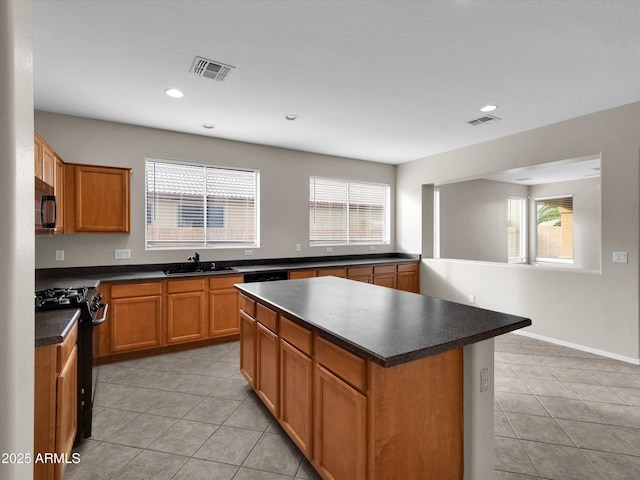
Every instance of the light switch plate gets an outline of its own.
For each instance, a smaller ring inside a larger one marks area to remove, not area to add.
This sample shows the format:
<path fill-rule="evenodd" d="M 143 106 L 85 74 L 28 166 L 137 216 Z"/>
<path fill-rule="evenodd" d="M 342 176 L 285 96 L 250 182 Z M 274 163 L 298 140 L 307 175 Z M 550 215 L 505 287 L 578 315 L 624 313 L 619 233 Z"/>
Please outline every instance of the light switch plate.
<path fill-rule="evenodd" d="M 57 261 L 64 261 L 64 250 L 56 250 L 55 257 Z"/>
<path fill-rule="evenodd" d="M 488 390 L 489 389 L 488 368 L 489 367 L 486 367 L 480 370 L 480 392 L 484 392 Z"/>
<path fill-rule="evenodd" d="M 613 263 L 627 263 L 628 261 L 628 252 L 620 252 L 614 251 L 613 253 L 613 257 L 612 259 Z"/>

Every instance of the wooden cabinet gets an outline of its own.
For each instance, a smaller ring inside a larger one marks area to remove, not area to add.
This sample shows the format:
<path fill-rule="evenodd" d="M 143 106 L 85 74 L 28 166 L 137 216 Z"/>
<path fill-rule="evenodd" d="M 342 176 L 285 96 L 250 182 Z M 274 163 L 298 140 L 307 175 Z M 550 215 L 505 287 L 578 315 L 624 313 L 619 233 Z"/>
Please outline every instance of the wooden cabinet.
<path fill-rule="evenodd" d="M 162 325 L 163 304 L 162 299 L 162 285 L 159 281 L 150 283 L 126 284 L 111 285 L 108 325 L 110 330 L 109 344 L 111 353 L 137 350 L 160 346 L 163 344 Z"/>
<path fill-rule="evenodd" d="M 77 354 L 77 323 L 61 344 L 36 347 L 35 352 L 34 419 L 34 454 L 54 453 L 70 455 L 77 431 L 77 401 L 78 397 L 77 380 L 78 359 Z M 34 463 L 34 479 L 39 480 L 61 480 L 65 463 L 39 463 Z"/>
<path fill-rule="evenodd" d="M 64 163 L 56 154 L 55 159 L 54 182 L 54 193 L 56 197 L 57 211 L 56 227 L 53 233 L 60 234 L 64 233 Z"/>
<path fill-rule="evenodd" d="M 409 264 L 401 264 L 397 265 L 397 289 L 415 293 L 420 293 L 419 278 L 419 263 L 411 263 Z"/>
<path fill-rule="evenodd" d="M 347 270 L 347 278 L 352 280 L 359 281 L 367 283 L 372 283 L 372 276 L 373 268 L 369 266 L 365 267 L 349 267 Z"/>
<path fill-rule="evenodd" d="M 255 389 L 256 359 L 256 320 L 243 311 L 240 311 L 240 371 L 250 385 Z"/>
<path fill-rule="evenodd" d="M 316 277 L 317 275 L 317 270 L 295 270 L 289 272 L 289 280 L 298 279 Z"/>
<path fill-rule="evenodd" d="M 340 480 L 345 479 L 366 480 L 366 450 L 367 446 L 366 413 L 366 397 L 333 374 L 322 366 L 316 365 L 315 374 L 315 407 L 314 466 L 325 479 L 331 479 Z"/>
<path fill-rule="evenodd" d="M 55 154 L 53 150 L 42 138 L 37 132 L 34 132 L 34 170 L 35 176 L 49 185 L 54 186 L 55 181 L 54 177 L 55 165 Z"/>
<path fill-rule="evenodd" d="M 343 278 L 347 278 L 347 269 L 345 268 L 321 268 L 323 269 L 318 269 L 317 274 L 317 276 L 333 276 Z"/>
<path fill-rule="evenodd" d="M 312 458 L 313 388 L 313 363 L 311 358 L 282 338 L 280 342 L 280 422 L 283 428 L 307 458 Z"/>
<path fill-rule="evenodd" d="M 262 323 L 258 322 L 256 332 L 256 369 L 255 388 L 256 392 L 263 402 L 274 416 L 278 416 L 279 401 L 278 348 L 279 347 L 277 334 L 265 327 Z"/>
<path fill-rule="evenodd" d="M 209 318 L 208 333 L 209 337 L 218 337 L 231 335 L 239 333 L 239 292 L 233 287 L 237 283 L 243 283 L 243 275 L 235 275 L 209 279 Z"/>
<path fill-rule="evenodd" d="M 205 279 L 174 280 L 167 282 L 167 297 L 166 344 L 187 342 L 206 338 L 206 326 L 205 322 L 206 314 Z"/>
<path fill-rule="evenodd" d="M 379 266 L 373 266 L 373 283 L 377 285 L 384 286 L 390 288 L 396 288 L 397 281 L 396 270 L 396 265 L 383 265 Z"/>
<path fill-rule="evenodd" d="M 384 480 L 394 478 L 410 480 L 461 480 L 463 476 L 463 354 L 460 348 L 386 368 L 356 355 L 311 331 L 303 321 L 278 314 L 260 299 L 255 301 L 243 294 L 241 303 L 246 309 L 241 310 L 241 371 L 267 407 L 273 412 L 281 426 L 325 480 Z M 275 341 L 279 345 L 277 355 L 273 352 Z M 276 329 L 268 328 L 265 324 L 272 325 L 275 318 Z M 255 311 L 255 319 L 246 311 Z"/>
<path fill-rule="evenodd" d="M 130 169 L 110 167 L 70 164 L 66 163 L 64 174 L 64 203 L 65 233 L 130 233 Z"/>

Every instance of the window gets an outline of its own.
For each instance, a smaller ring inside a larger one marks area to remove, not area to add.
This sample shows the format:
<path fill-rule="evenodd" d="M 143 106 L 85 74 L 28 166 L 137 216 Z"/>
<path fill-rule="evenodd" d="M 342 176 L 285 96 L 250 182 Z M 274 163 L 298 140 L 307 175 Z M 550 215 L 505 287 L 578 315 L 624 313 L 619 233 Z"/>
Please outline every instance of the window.
<path fill-rule="evenodd" d="M 536 210 L 536 261 L 545 261 L 569 263 L 573 263 L 573 195 L 548 198 L 539 198 L 535 200 Z"/>
<path fill-rule="evenodd" d="M 440 188 L 435 187 L 433 191 L 434 195 L 433 203 L 434 207 L 434 239 L 433 258 L 440 258 Z"/>
<path fill-rule="evenodd" d="M 258 235 L 259 172 L 254 170 L 243 170 L 147 159 L 146 166 L 146 249 L 208 247 L 212 248 L 235 247 L 255 247 L 259 246 Z"/>
<path fill-rule="evenodd" d="M 344 180 L 310 177 L 310 245 L 337 245 L 385 243 L 389 243 L 390 235 L 390 185 L 382 184 L 352 182 Z"/>
<path fill-rule="evenodd" d="M 508 263 L 527 263 L 526 245 L 527 231 L 527 202 L 525 198 L 510 197 L 508 200 Z"/>

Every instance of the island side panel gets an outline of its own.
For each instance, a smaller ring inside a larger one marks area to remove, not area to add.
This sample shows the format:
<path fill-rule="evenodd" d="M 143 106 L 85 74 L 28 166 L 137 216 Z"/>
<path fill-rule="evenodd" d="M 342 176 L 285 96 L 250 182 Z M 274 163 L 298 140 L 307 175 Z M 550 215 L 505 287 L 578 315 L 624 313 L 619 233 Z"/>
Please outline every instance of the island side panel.
<path fill-rule="evenodd" d="M 399 478 L 406 480 L 462 480 L 464 468 L 463 443 L 464 439 L 463 420 L 463 350 L 460 348 L 389 368 L 384 368 L 370 362 L 369 369 L 368 417 L 369 431 L 369 480 Z"/>

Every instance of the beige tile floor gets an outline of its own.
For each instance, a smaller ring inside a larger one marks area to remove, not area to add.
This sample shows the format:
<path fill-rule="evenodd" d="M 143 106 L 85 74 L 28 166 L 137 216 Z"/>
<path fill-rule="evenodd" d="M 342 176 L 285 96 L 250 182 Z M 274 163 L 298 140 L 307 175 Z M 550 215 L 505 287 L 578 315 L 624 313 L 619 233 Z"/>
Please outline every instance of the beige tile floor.
<path fill-rule="evenodd" d="M 246 384 L 238 371 L 238 342 L 103 366 L 99 369 L 94 418 L 93 436 L 80 445 L 81 463 L 68 466 L 63 480 L 121 479 L 226 480 L 316 480 L 320 478 Z M 496 480 L 523 480 L 538 478 L 557 480 L 622 479 L 640 480 L 640 367 L 615 361 L 510 333 L 496 339 L 495 418 Z"/>

